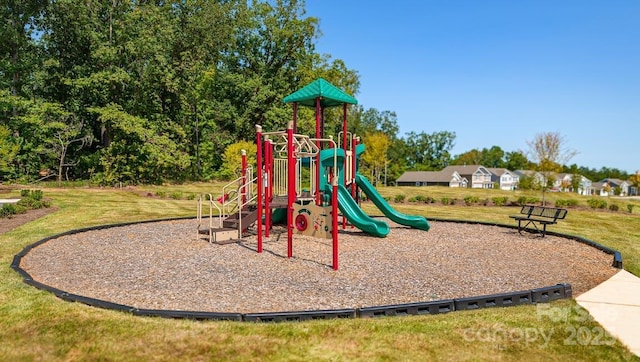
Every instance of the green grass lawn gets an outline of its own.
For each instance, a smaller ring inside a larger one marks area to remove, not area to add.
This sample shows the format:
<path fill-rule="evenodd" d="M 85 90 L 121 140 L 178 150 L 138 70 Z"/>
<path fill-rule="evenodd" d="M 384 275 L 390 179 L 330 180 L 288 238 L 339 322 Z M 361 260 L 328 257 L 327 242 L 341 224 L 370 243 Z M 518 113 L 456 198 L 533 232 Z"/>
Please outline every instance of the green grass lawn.
<path fill-rule="evenodd" d="M 589 318 L 573 300 L 563 300 L 544 305 L 535 305 L 456 312 L 442 315 L 257 324 L 253 323 L 179 320 L 135 316 L 63 301 L 50 294 L 26 285 L 18 274 L 10 268 L 13 256 L 26 246 L 48 236 L 75 228 L 112 223 L 196 215 L 193 195 L 221 190 L 222 184 L 193 184 L 176 186 L 139 187 L 123 189 L 61 188 L 44 188 L 44 194 L 60 210 L 0 236 L 0 339 L 0 361 L 59 360 L 156 360 L 160 361 L 177 360 L 411 360 L 558 360 L 638 360 L 619 343 L 603 333 L 600 326 Z M 557 193 L 547 195 L 547 200 L 577 198 L 580 208 L 570 209 L 567 219 L 553 226 L 551 230 L 582 236 L 622 252 L 625 269 L 640 276 L 640 205 L 631 215 L 624 206 L 631 201 L 606 201 L 621 203 L 620 211 L 590 210 L 585 197 Z M 532 193 L 442 188 L 408 188 L 382 187 L 379 191 L 385 196 L 422 194 L 437 198 L 448 197 L 460 200 L 454 205 L 426 204 L 409 202 L 393 204 L 399 211 L 436 218 L 485 221 L 512 224 L 508 216 L 519 211 L 516 207 L 465 206 L 462 200 L 469 194 L 483 199 L 507 195 L 512 201 L 522 194 L 540 196 Z M 548 318 L 548 308 L 567 312 L 564 319 Z M 369 203 L 364 203 L 365 210 L 374 215 L 381 214 Z M 18 189 L 7 195 L 20 195 Z"/>

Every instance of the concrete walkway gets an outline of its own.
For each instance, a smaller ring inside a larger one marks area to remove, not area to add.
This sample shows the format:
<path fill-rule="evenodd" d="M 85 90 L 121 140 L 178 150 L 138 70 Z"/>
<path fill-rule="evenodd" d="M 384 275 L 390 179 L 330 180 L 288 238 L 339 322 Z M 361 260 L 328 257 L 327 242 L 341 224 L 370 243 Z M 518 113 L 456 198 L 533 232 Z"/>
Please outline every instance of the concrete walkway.
<path fill-rule="evenodd" d="M 622 269 L 611 278 L 576 298 L 577 303 L 588 311 L 593 318 L 610 334 L 618 339 L 636 355 L 640 357 L 640 278 Z"/>

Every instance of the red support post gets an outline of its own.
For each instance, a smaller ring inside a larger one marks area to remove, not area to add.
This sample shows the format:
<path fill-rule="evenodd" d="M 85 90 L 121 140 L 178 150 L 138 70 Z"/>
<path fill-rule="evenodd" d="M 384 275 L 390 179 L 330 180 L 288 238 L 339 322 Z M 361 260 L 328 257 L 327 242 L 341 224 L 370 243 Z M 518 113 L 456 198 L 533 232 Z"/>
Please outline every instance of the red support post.
<path fill-rule="evenodd" d="M 333 260 L 332 262 L 333 266 L 333 270 L 338 270 L 338 203 L 337 199 L 338 187 L 337 177 L 334 177 L 332 184 L 332 202 L 331 200 L 332 208 L 332 233 L 333 255 Z"/>
<path fill-rule="evenodd" d="M 287 182 L 287 224 L 287 255 L 290 259 L 293 255 L 292 244 L 293 238 L 294 216 L 293 204 L 294 204 L 296 196 L 296 184 L 295 175 L 296 159 L 293 138 L 293 125 L 291 121 L 288 127 L 287 132 L 287 175 L 288 173 Z"/>
<path fill-rule="evenodd" d="M 347 133 L 347 104 L 343 102 L 343 139 L 342 146 L 344 151 L 343 172 L 343 177 L 342 181 L 345 188 L 348 184 L 347 176 L 348 170 L 348 165 L 347 153 L 348 149 L 347 140 L 348 140 Z M 346 216 L 343 215 L 342 220 L 342 228 L 346 230 L 347 221 Z M 352 158 L 353 156 L 353 149 L 352 151 Z"/>
<path fill-rule="evenodd" d="M 272 182 L 273 166 L 272 145 L 270 140 L 266 139 L 264 145 L 264 154 L 265 164 L 264 168 L 265 180 L 264 204 L 265 216 L 265 237 L 269 237 L 272 224 L 272 212 L 270 204 L 272 200 Z"/>
<path fill-rule="evenodd" d="M 257 218 L 256 222 L 257 228 L 257 252 L 261 254 L 263 250 L 262 225 L 262 221 L 263 191 L 263 175 L 262 170 L 263 166 L 262 149 L 262 129 L 260 125 L 256 125 L 256 140 L 257 152 L 256 156 L 257 166 L 257 174 L 256 178 L 257 182 Z M 246 167 L 246 155 L 243 158 L 243 163 Z"/>

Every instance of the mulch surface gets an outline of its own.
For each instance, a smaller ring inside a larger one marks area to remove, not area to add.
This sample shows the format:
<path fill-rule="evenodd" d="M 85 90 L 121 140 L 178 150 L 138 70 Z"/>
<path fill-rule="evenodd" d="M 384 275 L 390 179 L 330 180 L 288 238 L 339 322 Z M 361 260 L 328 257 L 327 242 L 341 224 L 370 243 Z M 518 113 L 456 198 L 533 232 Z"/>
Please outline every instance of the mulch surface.
<path fill-rule="evenodd" d="M 144 309 L 180 310 L 243 313 L 338 309 L 419 302 L 510 292 L 570 283 L 576 296 L 596 286 L 618 272 L 612 265 L 612 256 L 577 241 L 550 235 L 544 238 L 533 235 L 520 235 L 513 229 L 487 225 L 432 222 L 429 232 L 406 228 L 388 221 L 392 230 L 386 238 L 375 238 L 356 230 L 340 230 L 340 269 L 332 271 L 332 241 L 295 234 L 292 259 L 287 257 L 286 234 L 275 232 L 264 242 L 264 253 L 256 253 L 256 236 L 249 236 L 240 242 L 224 245 L 210 244 L 197 236 L 197 220 L 173 220 L 107 228 L 58 237 L 34 248 L 22 259 L 21 267 L 39 282 L 69 293 Z"/>

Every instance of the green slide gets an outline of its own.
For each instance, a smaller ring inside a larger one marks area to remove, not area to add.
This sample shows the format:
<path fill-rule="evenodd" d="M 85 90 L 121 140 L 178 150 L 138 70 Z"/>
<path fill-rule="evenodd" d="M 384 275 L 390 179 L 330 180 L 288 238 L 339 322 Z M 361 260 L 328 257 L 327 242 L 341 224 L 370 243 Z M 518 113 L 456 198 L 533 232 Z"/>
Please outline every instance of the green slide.
<path fill-rule="evenodd" d="M 393 221 L 399 224 L 427 231 L 430 227 L 430 226 L 426 218 L 421 216 L 407 215 L 401 213 L 392 208 L 377 191 L 373 185 L 367 180 L 368 179 L 357 172 L 355 180 L 357 184 L 373 202 L 382 213 Z"/>
<path fill-rule="evenodd" d="M 272 215 L 272 222 L 273 224 L 277 224 L 286 223 L 287 221 L 287 209 L 285 208 L 278 208 L 273 210 Z"/>
<path fill-rule="evenodd" d="M 379 237 L 385 237 L 391 231 L 387 223 L 383 221 L 374 219 L 369 216 L 363 211 L 352 197 L 349 191 L 342 185 L 338 185 L 338 207 L 342 213 L 347 219 L 350 222 L 359 229 L 371 235 Z M 332 187 L 325 188 L 330 192 Z"/>

